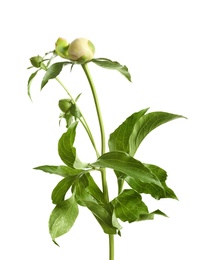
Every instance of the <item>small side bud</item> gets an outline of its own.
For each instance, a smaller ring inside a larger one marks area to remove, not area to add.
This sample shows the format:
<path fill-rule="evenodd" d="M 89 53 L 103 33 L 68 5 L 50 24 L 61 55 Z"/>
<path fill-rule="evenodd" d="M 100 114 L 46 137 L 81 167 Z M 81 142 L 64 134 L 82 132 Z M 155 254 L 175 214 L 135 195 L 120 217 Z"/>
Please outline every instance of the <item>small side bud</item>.
<path fill-rule="evenodd" d="M 59 100 L 59 104 L 58 102 L 59 108 L 60 108 L 62 112 L 67 113 L 70 109 L 72 105 L 72 103 L 70 99 L 63 99 Z"/>
<path fill-rule="evenodd" d="M 38 55 L 38 56 L 31 57 L 30 60 L 31 63 L 34 67 L 39 68 L 41 67 L 41 62 L 42 64 L 43 58 L 42 57 Z"/>
<path fill-rule="evenodd" d="M 69 45 L 66 39 L 62 38 L 58 38 L 55 44 L 55 51 L 57 54 L 58 55 L 63 58 L 68 59 L 68 49 Z"/>

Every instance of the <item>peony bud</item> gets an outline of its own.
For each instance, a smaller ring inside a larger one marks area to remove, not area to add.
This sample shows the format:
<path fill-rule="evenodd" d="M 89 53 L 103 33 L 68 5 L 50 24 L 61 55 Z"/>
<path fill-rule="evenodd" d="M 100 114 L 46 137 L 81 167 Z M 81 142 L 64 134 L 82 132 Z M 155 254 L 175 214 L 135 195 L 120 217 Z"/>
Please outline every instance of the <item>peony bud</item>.
<path fill-rule="evenodd" d="M 70 99 L 63 99 L 59 100 L 59 104 L 58 102 L 59 108 L 60 108 L 62 112 L 67 113 L 70 109 L 72 105 L 72 103 Z"/>
<path fill-rule="evenodd" d="M 42 57 L 38 55 L 39 56 L 31 57 L 30 60 L 31 63 L 34 67 L 39 68 L 40 67 L 43 60 L 43 58 Z"/>
<path fill-rule="evenodd" d="M 68 49 L 69 45 L 66 39 L 62 38 L 58 38 L 55 44 L 55 52 L 61 57 L 66 59 L 70 59 L 68 57 Z"/>
<path fill-rule="evenodd" d="M 68 50 L 68 56 L 70 60 L 75 61 L 82 64 L 83 63 L 89 61 L 93 58 L 95 50 L 95 48 L 92 42 L 87 39 L 83 38 L 80 38 L 76 39 L 69 45 Z"/>

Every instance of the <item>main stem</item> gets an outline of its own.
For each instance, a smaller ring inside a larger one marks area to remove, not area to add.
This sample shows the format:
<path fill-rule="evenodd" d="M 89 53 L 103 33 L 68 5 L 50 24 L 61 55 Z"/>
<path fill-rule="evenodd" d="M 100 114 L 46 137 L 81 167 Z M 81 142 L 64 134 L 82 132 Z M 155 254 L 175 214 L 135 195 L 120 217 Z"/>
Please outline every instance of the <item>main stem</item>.
<path fill-rule="evenodd" d="M 82 64 L 82 67 L 88 80 L 89 84 L 91 88 L 92 93 L 95 105 L 98 118 L 101 136 L 101 155 L 105 153 L 106 147 L 105 138 L 105 134 L 103 122 L 99 104 L 98 98 L 94 84 L 88 68 L 87 63 L 83 63 L 85 64 Z M 106 177 L 106 169 L 102 167 L 101 171 L 102 185 L 104 197 L 106 203 L 109 203 L 109 199 L 108 188 Z M 114 260 L 114 235 L 109 234 L 109 260 Z"/>

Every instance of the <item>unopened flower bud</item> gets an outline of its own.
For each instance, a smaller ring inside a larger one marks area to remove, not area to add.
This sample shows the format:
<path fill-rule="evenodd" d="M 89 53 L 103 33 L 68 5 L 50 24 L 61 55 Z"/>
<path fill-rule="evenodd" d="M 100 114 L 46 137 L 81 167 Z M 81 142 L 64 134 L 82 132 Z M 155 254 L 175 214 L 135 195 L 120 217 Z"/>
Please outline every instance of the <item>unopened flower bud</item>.
<path fill-rule="evenodd" d="M 60 108 L 62 112 L 67 113 L 70 109 L 72 105 L 72 103 L 70 99 L 63 99 L 59 100 L 59 104 L 58 102 L 59 108 Z"/>
<path fill-rule="evenodd" d="M 30 60 L 31 63 L 34 67 L 39 68 L 40 67 L 43 60 L 43 58 L 42 57 L 38 55 L 38 56 L 31 57 Z"/>
<path fill-rule="evenodd" d="M 55 44 L 55 50 L 58 55 L 63 58 L 68 59 L 68 49 L 69 45 L 66 39 L 62 38 L 58 38 Z"/>
<path fill-rule="evenodd" d="M 72 42 L 71 43 L 68 48 L 68 55 L 69 59 L 77 62 L 78 63 L 83 63 L 89 61 L 93 58 L 95 50 L 95 48 L 92 42 L 87 39 L 83 38 L 79 38 L 77 39 L 76 39 Z"/>

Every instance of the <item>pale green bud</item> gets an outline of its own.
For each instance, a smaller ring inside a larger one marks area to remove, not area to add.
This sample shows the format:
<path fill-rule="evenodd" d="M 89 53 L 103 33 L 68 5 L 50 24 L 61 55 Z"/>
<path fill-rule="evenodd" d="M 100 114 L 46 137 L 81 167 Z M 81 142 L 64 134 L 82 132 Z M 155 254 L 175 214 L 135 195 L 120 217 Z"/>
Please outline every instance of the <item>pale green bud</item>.
<path fill-rule="evenodd" d="M 94 56 L 95 48 L 92 42 L 87 39 L 83 38 L 80 38 L 76 39 L 72 42 L 71 43 L 68 48 L 68 56 L 70 60 L 75 61 L 78 63 L 83 63 L 91 60 Z"/>
<path fill-rule="evenodd" d="M 68 56 L 68 49 L 69 45 L 66 39 L 62 38 L 58 38 L 55 44 L 55 51 L 57 54 L 58 55 L 63 58 L 68 59 L 69 59 Z"/>

